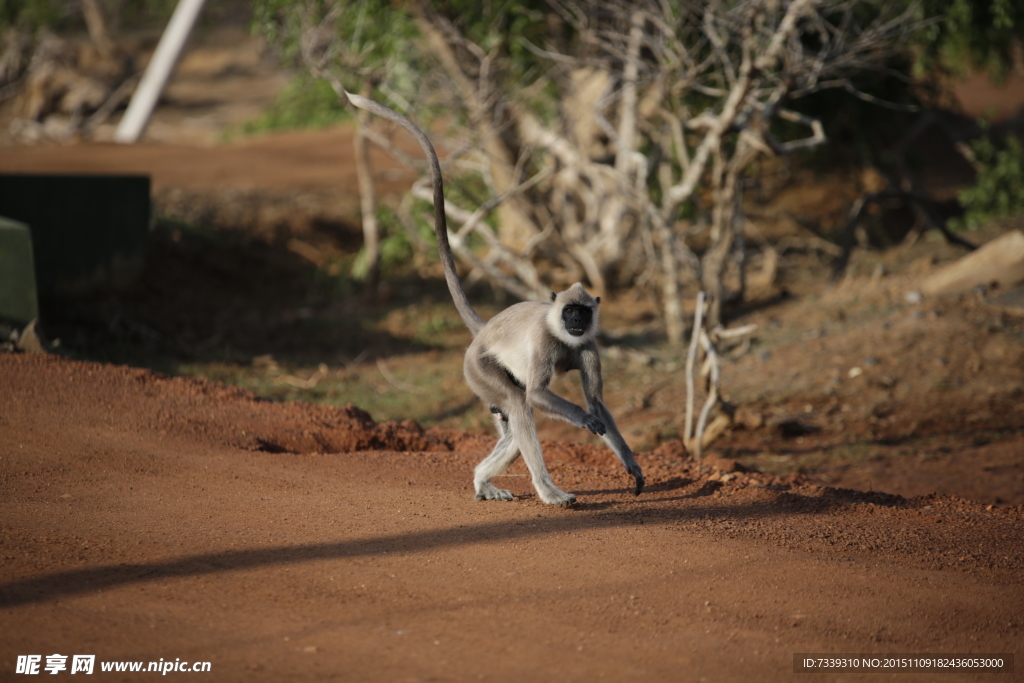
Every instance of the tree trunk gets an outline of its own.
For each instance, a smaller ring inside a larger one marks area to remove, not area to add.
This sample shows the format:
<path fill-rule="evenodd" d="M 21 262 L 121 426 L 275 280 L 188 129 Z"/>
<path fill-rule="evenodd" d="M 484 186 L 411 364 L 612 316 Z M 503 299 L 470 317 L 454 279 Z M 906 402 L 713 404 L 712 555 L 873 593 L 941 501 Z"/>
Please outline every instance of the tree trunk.
<path fill-rule="evenodd" d="M 107 23 L 104 17 L 98 0 L 82 0 L 83 15 L 91 41 L 104 58 L 109 58 L 112 52 L 113 47 L 107 31 Z"/>

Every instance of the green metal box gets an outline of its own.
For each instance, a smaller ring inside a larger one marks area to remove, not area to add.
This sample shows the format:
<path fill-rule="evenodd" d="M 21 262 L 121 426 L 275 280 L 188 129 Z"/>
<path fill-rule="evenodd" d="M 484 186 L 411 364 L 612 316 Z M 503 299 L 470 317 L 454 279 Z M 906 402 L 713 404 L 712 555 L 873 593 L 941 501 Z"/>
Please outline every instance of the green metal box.
<path fill-rule="evenodd" d="M 39 316 L 32 243 L 29 225 L 0 216 L 0 320 L 13 323 L 20 329 Z"/>

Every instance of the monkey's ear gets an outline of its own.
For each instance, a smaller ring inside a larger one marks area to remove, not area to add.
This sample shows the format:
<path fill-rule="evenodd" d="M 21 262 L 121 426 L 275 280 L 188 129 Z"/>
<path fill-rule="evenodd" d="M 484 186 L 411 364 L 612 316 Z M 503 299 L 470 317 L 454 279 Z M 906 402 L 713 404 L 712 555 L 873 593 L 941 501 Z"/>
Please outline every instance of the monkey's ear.
<path fill-rule="evenodd" d="M 557 296 L 557 294 L 556 293 L 552 291 L 551 294 L 551 301 L 553 302 L 556 300 Z"/>
<path fill-rule="evenodd" d="M 599 304 L 600 304 L 601 299 L 599 295 L 598 297 L 595 298 L 596 303 Z"/>

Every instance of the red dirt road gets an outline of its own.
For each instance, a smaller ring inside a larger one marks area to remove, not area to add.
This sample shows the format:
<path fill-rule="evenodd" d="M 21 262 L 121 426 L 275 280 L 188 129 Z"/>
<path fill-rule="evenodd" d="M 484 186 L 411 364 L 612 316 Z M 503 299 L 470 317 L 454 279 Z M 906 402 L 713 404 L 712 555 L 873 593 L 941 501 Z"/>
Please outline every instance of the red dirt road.
<path fill-rule="evenodd" d="M 667 449 L 639 455 L 650 486 L 638 499 L 627 493 L 628 478 L 586 447 L 547 447 L 554 479 L 582 500 L 575 510 L 541 505 L 521 475 L 503 481 L 519 497 L 509 504 L 473 501 L 470 468 L 489 446 L 482 440 L 405 424 L 374 425 L 358 410 L 265 402 L 237 390 L 138 370 L 41 356 L 0 354 L 0 629 L 0 680 L 28 680 L 13 673 L 19 655 L 93 654 L 98 661 L 210 661 L 210 674 L 169 674 L 179 679 L 230 681 L 607 680 L 979 680 L 978 674 L 793 674 L 793 653 L 1006 653 L 1020 651 L 1024 606 L 1024 508 L 988 506 L 946 496 L 913 499 L 816 487 L 743 472 L 697 477 Z M 98 680 L 150 680 L 154 674 L 101 673 Z M 1021 680 L 1017 674 L 989 674 L 980 680 Z"/>
<path fill-rule="evenodd" d="M 349 126 L 339 126 L 328 130 L 286 132 L 244 140 L 215 148 L 177 144 L 144 143 L 136 145 L 121 145 L 110 143 L 86 143 L 62 146 L 28 146 L 1 148 L 0 170 L 4 173 L 55 173 L 68 174 L 113 173 L 150 175 L 155 191 L 167 188 L 253 188 L 257 189 L 304 188 L 356 188 L 357 184 L 353 155 L 353 136 Z M 412 176 L 397 169 L 395 162 L 377 148 L 372 148 L 371 161 L 378 172 L 378 191 L 384 194 L 404 192 L 411 183 Z"/>

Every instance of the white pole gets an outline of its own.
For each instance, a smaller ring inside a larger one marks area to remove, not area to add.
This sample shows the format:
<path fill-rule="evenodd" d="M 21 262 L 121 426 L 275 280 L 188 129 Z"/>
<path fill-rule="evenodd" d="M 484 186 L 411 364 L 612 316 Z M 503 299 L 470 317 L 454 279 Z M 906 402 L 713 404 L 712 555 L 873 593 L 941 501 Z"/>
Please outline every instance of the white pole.
<path fill-rule="evenodd" d="M 130 144 L 137 141 L 146 127 L 153 109 L 170 76 L 205 0 L 179 0 L 174 12 L 147 67 L 145 72 L 114 135 L 115 142 Z"/>

